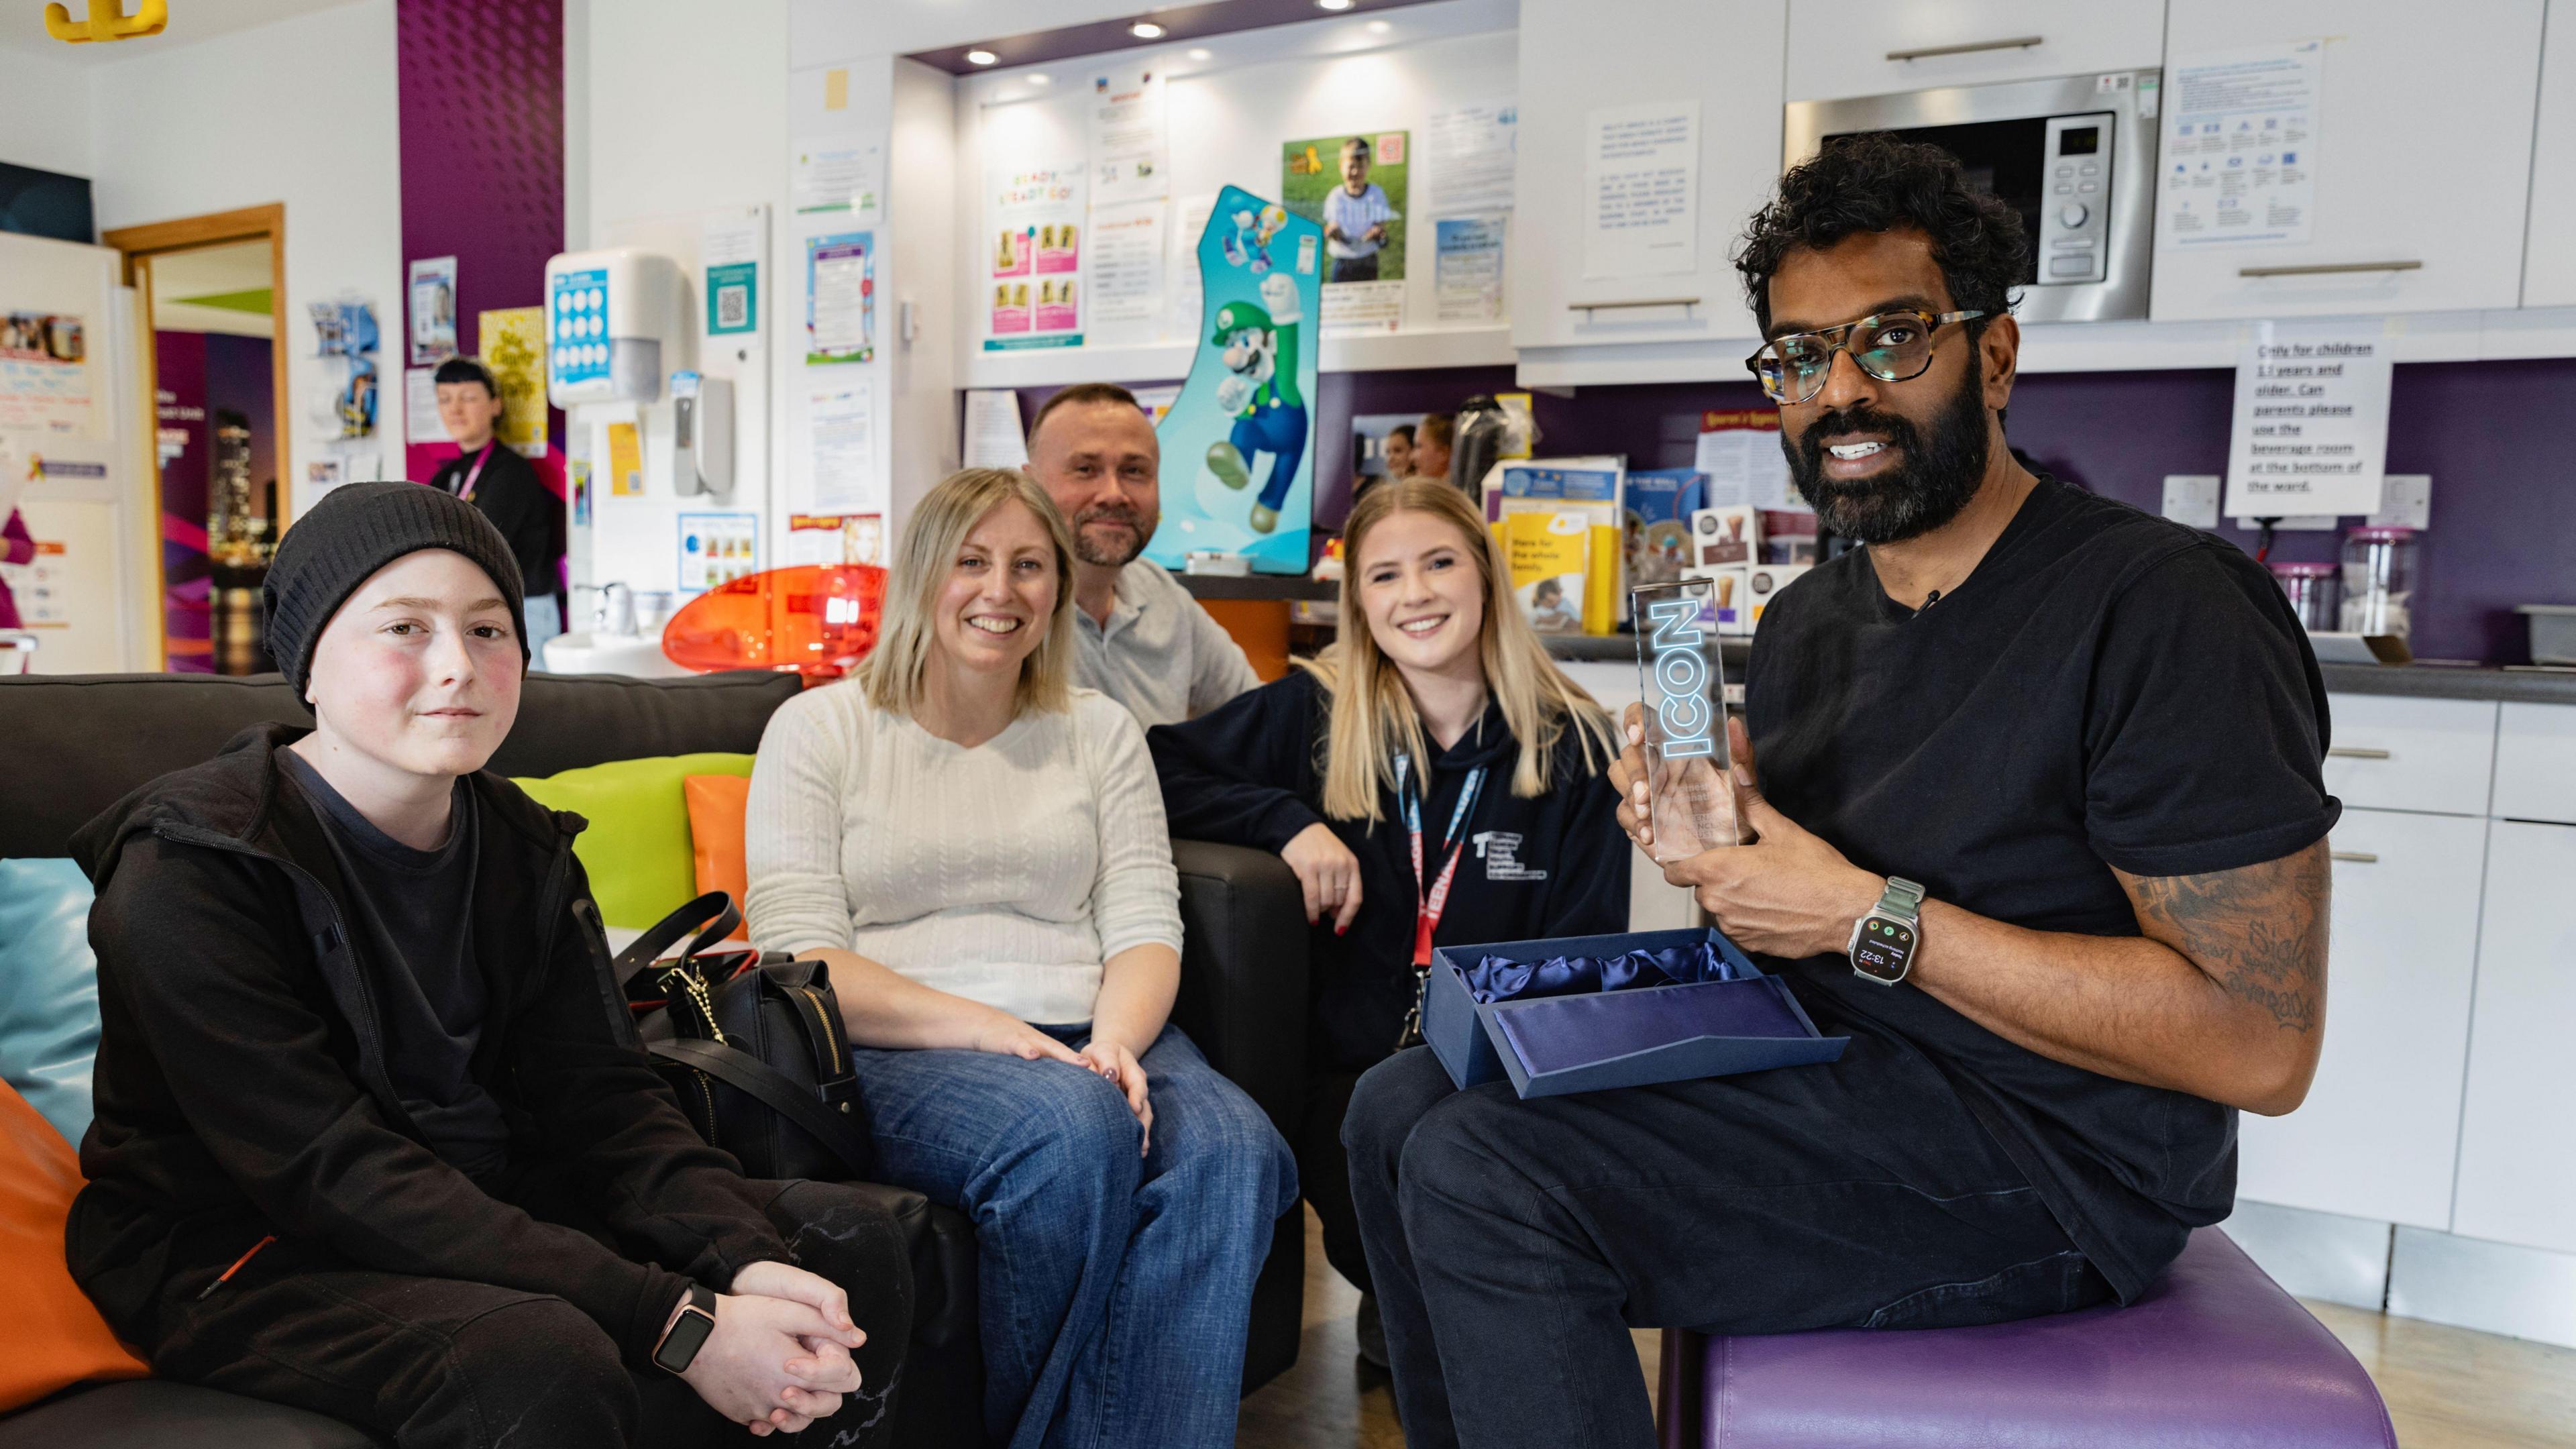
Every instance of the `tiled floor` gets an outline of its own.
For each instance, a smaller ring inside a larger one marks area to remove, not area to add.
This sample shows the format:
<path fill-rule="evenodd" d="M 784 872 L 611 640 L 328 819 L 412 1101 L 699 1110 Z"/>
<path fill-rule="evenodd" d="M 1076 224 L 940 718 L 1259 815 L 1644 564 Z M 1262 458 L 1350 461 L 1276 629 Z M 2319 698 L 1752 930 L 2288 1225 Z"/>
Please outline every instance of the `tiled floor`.
<path fill-rule="evenodd" d="M 2318 1303 L 2310 1309 L 2350 1347 L 2381 1388 L 2403 1449 L 2576 1449 L 2576 1351 Z M 1237 1449 L 1403 1449 L 1384 1375 L 1357 1361 L 1353 1333 L 1358 1294 L 1325 1264 L 1314 1220 L 1309 1213 L 1305 1333 L 1298 1365 L 1244 1402 Z M 1660 1336 L 1643 1332 L 1635 1335 L 1648 1384 L 1653 1381 Z"/>

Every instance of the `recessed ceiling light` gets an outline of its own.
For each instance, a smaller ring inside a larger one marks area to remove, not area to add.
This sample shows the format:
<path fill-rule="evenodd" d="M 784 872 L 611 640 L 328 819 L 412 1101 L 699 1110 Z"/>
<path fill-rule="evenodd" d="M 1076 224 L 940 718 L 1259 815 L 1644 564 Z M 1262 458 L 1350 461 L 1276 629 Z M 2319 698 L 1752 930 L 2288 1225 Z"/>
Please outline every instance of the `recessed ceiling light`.
<path fill-rule="evenodd" d="M 1318 7 L 1327 11 L 1337 12 L 1349 10 L 1355 5 L 1355 0 L 1315 0 Z"/>
<path fill-rule="evenodd" d="M 1025 78 L 1030 85 L 1041 87 L 1051 85 L 1052 76 L 1045 73 L 1030 73 Z"/>
<path fill-rule="evenodd" d="M 1195 62 L 1205 62 L 1213 59 L 1213 52 L 1205 47 L 1194 47 L 1186 52 L 1187 58 Z"/>
<path fill-rule="evenodd" d="M 1366 30 L 1373 34 L 1387 34 L 1392 28 L 1390 22 L 1382 19 L 1374 19 L 1366 23 Z"/>
<path fill-rule="evenodd" d="M 993 52 L 981 48 L 967 51 L 965 58 L 969 64 L 980 66 L 990 66 L 996 63 L 998 58 Z"/>
<path fill-rule="evenodd" d="M 1129 28 L 1131 35 L 1138 39 L 1151 40 L 1162 38 L 1166 33 L 1165 27 L 1150 21 L 1139 21 L 1131 24 Z"/>

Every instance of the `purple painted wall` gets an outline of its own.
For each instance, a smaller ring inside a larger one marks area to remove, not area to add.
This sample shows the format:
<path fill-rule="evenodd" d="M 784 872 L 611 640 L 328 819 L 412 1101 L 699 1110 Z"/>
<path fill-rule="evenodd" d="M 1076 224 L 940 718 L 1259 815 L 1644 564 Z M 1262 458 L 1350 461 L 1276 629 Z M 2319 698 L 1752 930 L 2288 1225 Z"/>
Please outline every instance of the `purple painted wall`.
<path fill-rule="evenodd" d="M 2422 538 L 2420 597 L 2412 643 L 2418 656 L 2518 663 L 2528 659 L 2520 602 L 2576 603 L 2576 472 L 2558 438 L 2559 420 L 2576 415 L 2576 359 L 2413 365 L 2396 368 L 2387 461 L 2390 471 L 2433 475 L 2432 527 Z M 2008 423 L 2012 442 L 2049 468 L 2106 494 L 2154 511 L 2167 474 L 2224 474 L 2233 397 L 2231 370 L 2026 375 L 2017 385 Z M 1701 411 L 1767 406 L 1750 379 L 1740 384 L 1668 384 L 1583 388 L 1573 400 L 1540 394 L 1533 400 L 1547 454 L 1625 453 L 1635 467 L 1689 466 Z M 1347 435 L 1353 414 L 1447 410 L 1469 395 L 1514 389 L 1510 367 L 1323 374 L 1316 417 L 1319 495 L 1349 488 Z M 2340 533 L 2284 533 L 2273 554 L 2283 560 L 2332 560 L 2338 553 Z M 1052 388 L 1023 392 L 1023 415 L 1031 415 Z M 2229 526 L 2220 532 L 2251 551 L 2255 535 Z"/>
<path fill-rule="evenodd" d="M 479 314 L 484 310 L 541 305 L 545 261 L 564 248 L 563 20 L 561 0 L 397 0 L 397 34 L 403 253 L 405 260 L 450 256 L 458 258 L 459 347 L 476 350 Z M 407 476 L 424 482 L 456 449 L 443 444 L 406 447 Z M 390 320 L 388 352 L 397 368 L 407 363 L 407 286 L 403 316 Z M 551 420 L 554 451 L 537 470 L 560 493 L 561 416 Z"/>

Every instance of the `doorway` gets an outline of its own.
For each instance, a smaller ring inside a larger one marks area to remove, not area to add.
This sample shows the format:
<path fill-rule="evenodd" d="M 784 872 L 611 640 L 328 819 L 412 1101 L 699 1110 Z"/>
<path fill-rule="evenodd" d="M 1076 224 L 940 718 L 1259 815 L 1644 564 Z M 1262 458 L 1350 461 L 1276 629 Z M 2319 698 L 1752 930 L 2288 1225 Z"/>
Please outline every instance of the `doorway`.
<path fill-rule="evenodd" d="M 282 204 L 108 231 L 102 240 L 123 255 L 126 281 L 135 288 L 146 414 L 142 436 L 150 440 L 154 505 L 149 511 L 159 567 L 156 616 L 162 665 L 166 671 L 239 675 L 269 670 L 259 596 L 275 543 L 285 526 L 290 443 Z"/>

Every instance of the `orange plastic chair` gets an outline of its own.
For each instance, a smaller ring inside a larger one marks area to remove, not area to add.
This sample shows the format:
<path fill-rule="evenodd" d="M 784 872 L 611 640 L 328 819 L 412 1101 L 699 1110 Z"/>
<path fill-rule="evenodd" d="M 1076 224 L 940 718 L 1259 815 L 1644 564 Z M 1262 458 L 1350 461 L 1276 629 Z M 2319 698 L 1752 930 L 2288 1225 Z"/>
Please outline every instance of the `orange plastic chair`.
<path fill-rule="evenodd" d="M 871 565 L 802 565 L 753 573 L 711 589 L 676 612 L 663 629 L 664 655 L 679 666 L 701 672 L 750 669 L 800 672 L 810 685 L 843 677 L 876 646 L 886 582 L 885 570 Z"/>

